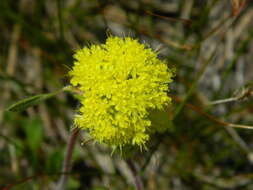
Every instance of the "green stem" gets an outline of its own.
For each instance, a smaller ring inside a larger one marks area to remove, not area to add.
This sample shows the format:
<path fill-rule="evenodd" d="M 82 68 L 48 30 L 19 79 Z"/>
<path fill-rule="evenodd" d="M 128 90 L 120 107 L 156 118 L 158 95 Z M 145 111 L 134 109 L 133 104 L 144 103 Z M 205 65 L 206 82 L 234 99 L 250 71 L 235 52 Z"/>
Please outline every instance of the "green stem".
<path fill-rule="evenodd" d="M 173 117 L 173 120 L 175 120 L 178 115 L 179 115 L 182 110 L 182 109 L 186 103 L 188 99 L 193 93 L 194 92 L 197 85 L 200 79 L 204 73 L 208 65 L 211 61 L 215 55 L 216 53 L 216 51 L 214 51 L 210 57 L 206 60 L 200 69 L 200 70 L 195 80 L 188 91 L 184 99 L 178 107 L 176 108 L 175 113 Z"/>
<path fill-rule="evenodd" d="M 62 11 L 61 7 L 62 9 L 62 4 L 61 0 L 57 0 L 57 14 L 59 22 L 59 31 L 60 39 L 59 37 L 60 41 L 63 41 L 64 39 L 63 25 L 62 18 Z"/>

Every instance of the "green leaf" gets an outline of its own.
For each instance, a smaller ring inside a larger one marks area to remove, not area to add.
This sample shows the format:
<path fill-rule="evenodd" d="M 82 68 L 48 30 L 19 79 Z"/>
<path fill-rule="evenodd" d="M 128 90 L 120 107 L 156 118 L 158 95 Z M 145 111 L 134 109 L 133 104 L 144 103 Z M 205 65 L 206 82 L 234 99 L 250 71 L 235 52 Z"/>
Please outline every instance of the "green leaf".
<path fill-rule="evenodd" d="M 48 157 L 47 155 L 46 166 L 46 172 L 51 174 L 59 172 L 62 166 L 63 155 L 63 151 L 59 149 L 57 150 L 52 151 L 54 152 L 49 153 Z"/>
<path fill-rule="evenodd" d="M 152 110 L 150 113 L 149 117 L 152 123 L 152 124 L 156 130 L 157 132 L 161 132 L 162 133 L 168 129 L 171 125 L 171 120 L 169 118 L 168 114 L 166 110 Z"/>
<path fill-rule="evenodd" d="M 80 187 L 80 183 L 76 178 L 75 180 L 72 176 L 71 178 L 70 176 L 68 184 L 68 188 L 66 189 L 73 190 L 78 189 Z"/>
<path fill-rule="evenodd" d="M 68 92 L 72 92 L 73 90 L 71 86 L 65 86 L 67 87 L 63 87 L 63 88 L 51 93 L 41 94 L 36 95 L 31 97 L 26 98 L 13 104 L 6 109 L 8 111 L 16 112 L 20 112 L 23 111 L 29 107 L 39 104 L 41 102 L 53 97 L 54 96 L 63 91 Z"/>
<path fill-rule="evenodd" d="M 55 93 L 41 94 L 37 95 L 27 98 L 26 98 L 11 105 L 11 106 L 7 108 L 7 111 L 18 112 L 24 111 L 26 109 L 32 106 L 39 104 L 39 103 L 48 99 L 56 95 L 57 93 L 53 92 Z"/>
<path fill-rule="evenodd" d="M 30 120 L 26 120 L 22 123 L 25 129 L 26 139 L 27 137 L 27 143 L 31 150 L 36 151 L 40 146 L 43 140 L 43 127 L 41 122 L 40 119 L 28 119 Z"/>

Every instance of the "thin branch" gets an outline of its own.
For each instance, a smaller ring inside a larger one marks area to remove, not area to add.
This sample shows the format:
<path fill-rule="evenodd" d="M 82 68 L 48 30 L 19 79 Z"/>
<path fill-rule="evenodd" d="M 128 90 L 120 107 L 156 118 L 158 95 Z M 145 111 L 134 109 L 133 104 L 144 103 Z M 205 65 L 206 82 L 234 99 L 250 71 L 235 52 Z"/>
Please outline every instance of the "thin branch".
<path fill-rule="evenodd" d="M 69 173 L 71 169 L 71 160 L 73 153 L 74 147 L 79 131 L 78 127 L 77 129 L 76 127 L 72 132 L 69 138 L 69 140 L 67 146 L 67 150 L 64 159 L 63 163 L 62 174 L 60 180 L 58 182 L 55 190 L 64 190 L 67 184 L 68 178 L 67 172 L 68 173 Z"/>
<path fill-rule="evenodd" d="M 64 174 L 61 172 L 59 173 L 41 173 L 33 175 L 32 176 L 26 177 L 13 183 L 8 184 L 1 189 L 4 190 L 10 190 L 14 188 L 19 185 L 21 185 L 25 183 L 35 179 L 38 178 L 53 176 L 57 175 L 61 175 Z M 64 173 L 65 175 L 71 175 L 68 173 Z"/>
<path fill-rule="evenodd" d="M 186 107 L 191 109 L 196 112 L 204 116 L 208 119 L 220 125 L 234 128 L 235 128 L 252 129 L 253 131 L 253 126 L 237 124 L 229 123 L 218 119 L 211 115 L 207 113 L 201 108 L 197 106 L 187 103 L 185 103 L 185 105 Z M 181 102 L 185 101 L 180 98 L 175 96 L 171 96 L 173 100 L 179 103 L 183 103 Z"/>
<path fill-rule="evenodd" d="M 147 156 L 145 161 L 142 167 L 141 168 L 141 175 L 143 175 L 145 171 L 145 170 L 149 164 L 151 159 L 153 155 L 157 150 L 160 144 L 162 143 L 163 136 L 162 134 L 159 138 L 159 139 L 153 147 L 149 152 L 148 156 Z"/>
<path fill-rule="evenodd" d="M 243 100 L 249 98 L 253 95 L 253 91 L 251 86 L 245 89 L 245 87 L 240 94 L 234 97 L 229 98 L 225 99 L 218 100 L 210 102 L 208 105 L 213 105 L 232 102 Z"/>
<path fill-rule="evenodd" d="M 228 132 L 233 139 L 240 147 L 245 153 L 250 154 L 252 152 L 251 149 L 246 143 L 239 135 L 236 130 L 232 128 L 226 127 L 227 132 Z"/>
<path fill-rule="evenodd" d="M 216 26 L 207 33 L 204 37 L 201 42 L 205 41 L 207 39 L 214 34 L 220 30 L 225 24 L 227 22 L 232 18 L 233 18 L 232 15 L 229 15 L 226 17 L 222 20 L 221 20 L 220 24 L 219 22 L 217 26 Z M 231 22 L 230 24 L 232 24 Z"/>
<path fill-rule="evenodd" d="M 232 97 L 230 98 L 224 99 L 213 101 L 207 104 L 210 105 L 214 105 L 226 103 L 237 101 L 239 99 L 236 97 Z"/>
<path fill-rule="evenodd" d="M 57 0 L 57 13 L 59 24 L 59 38 L 62 42 L 64 39 L 64 35 L 63 26 L 62 11 L 62 4 L 61 0 Z"/>
<path fill-rule="evenodd" d="M 163 15 L 156 14 L 150 11 L 144 11 L 149 15 L 154 16 L 159 18 L 173 22 L 181 22 L 186 25 L 191 26 L 192 26 L 192 21 L 188 19 L 180 18 L 176 18 L 165 16 L 161 16 Z"/>
<path fill-rule="evenodd" d="M 131 171 L 134 178 L 134 181 L 136 190 L 144 190 L 143 182 L 142 181 L 138 171 L 137 170 L 135 165 L 132 160 L 128 159 L 127 161 L 126 159 L 126 162 L 128 166 Z"/>
<path fill-rule="evenodd" d="M 180 103 L 177 107 L 175 111 L 175 113 L 173 117 L 173 120 L 175 120 L 182 110 L 185 105 L 187 101 L 193 93 L 195 90 L 200 79 L 203 75 L 207 67 L 211 61 L 212 61 L 216 54 L 216 51 L 214 51 L 207 60 L 205 60 L 200 69 L 197 75 L 195 80 L 193 82 L 190 88 L 187 92 L 186 97 L 185 95 L 184 100 L 180 101 Z"/>

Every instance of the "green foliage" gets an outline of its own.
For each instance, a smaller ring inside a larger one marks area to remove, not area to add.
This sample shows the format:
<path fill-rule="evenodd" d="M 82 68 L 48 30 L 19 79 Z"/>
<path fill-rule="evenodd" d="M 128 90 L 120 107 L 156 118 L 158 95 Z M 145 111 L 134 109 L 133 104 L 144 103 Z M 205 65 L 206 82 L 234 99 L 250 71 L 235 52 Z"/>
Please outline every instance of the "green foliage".
<path fill-rule="evenodd" d="M 169 119 L 169 114 L 167 110 L 152 110 L 149 115 L 149 117 L 153 126 L 155 127 L 157 132 L 162 133 L 166 131 L 167 130 L 172 127 L 172 123 L 170 117 Z"/>
<path fill-rule="evenodd" d="M 73 178 L 70 178 L 68 185 L 68 188 L 66 189 L 70 190 L 74 190 L 79 188 L 80 186 L 80 182 L 77 180 Z"/>
<path fill-rule="evenodd" d="M 23 99 L 13 104 L 7 108 L 7 111 L 18 112 L 19 112 L 23 111 L 32 106 L 33 106 L 37 105 L 43 101 L 47 100 L 47 99 L 51 98 L 57 94 L 57 93 L 53 92 L 55 93 L 41 94 L 37 95 Z"/>
<path fill-rule="evenodd" d="M 60 171 L 62 167 L 63 154 L 62 149 L 56 150 L 58 149 L 54 150 L 50 153 L 49 152 L 48 157 L 46 161 L 46 173 L 52 174 L 56 173 Z"/>
<path fill-rule="evenodd" d="M 41 121 L 38 119 L 34 118 L 34 119 L 27 120 L 23 120 L 22 123 L 25 132 L 27 144 L 32 151 L 36 151 L 41 147 L 43 140 L 43 127 Z"/>

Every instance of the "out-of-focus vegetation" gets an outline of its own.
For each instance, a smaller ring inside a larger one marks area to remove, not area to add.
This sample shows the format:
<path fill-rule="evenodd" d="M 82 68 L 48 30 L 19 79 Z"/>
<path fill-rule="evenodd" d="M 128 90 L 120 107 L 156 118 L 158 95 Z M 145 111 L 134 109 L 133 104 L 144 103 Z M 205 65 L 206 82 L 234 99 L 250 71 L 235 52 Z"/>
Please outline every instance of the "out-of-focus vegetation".
<path fill-rule="evenodd" d="M 253 130 L 236 128 L 241 127 L 253 126 L 253 103 L 252 99 L 253 75 L 253 2 L 249 0 L 153 0 L 57 0 L 53 1 L 47 0 L 0 0 L 0 7 L 0 173 L 0 189 L 53 189 L 60 176 L 64 153 L 78 102 L 69 93 L 60 93 L 55 97 L 19 113 L 5 111 L 8 106 L 23 98 L 42 93 L 49 93 L 68 85 L 67 73 L 73 62 L 72 54 L 77 49 L 86 45 L 104 42 L 108 34 L 123 36 L 131 35 L 160 52 L 160 57 L 177 68 L 177 75 L 171 89 L 173 104 L 169 107 L 168 116 L 171 122 L 167 133 L 153 137 L 148 150 L 135 155 L 132 159 L 140 170 L 139 173 L 146 190 L 174 190 L 253 189 Z M 70 180 L 66 189 L 87 189 L 92 190 L 115 189 L 134 189 L 132 173 L 118 154 L 111 155 L 111 151 L 108 147 L 90 142 L 81 145 L 81 142 L 88 140 L 86 132 L 82 132 L 75 147 L 72 163 L 72 170 L 68 175 Z"/>

